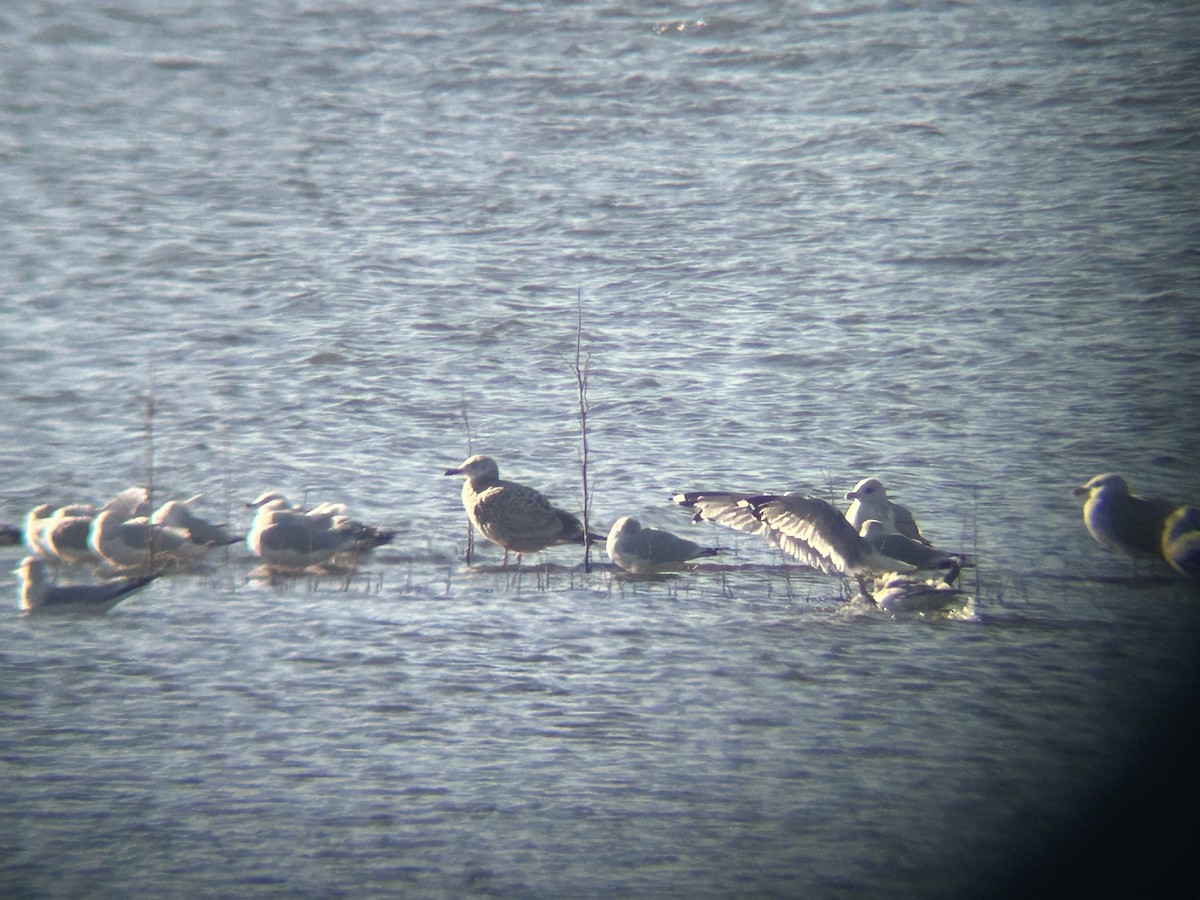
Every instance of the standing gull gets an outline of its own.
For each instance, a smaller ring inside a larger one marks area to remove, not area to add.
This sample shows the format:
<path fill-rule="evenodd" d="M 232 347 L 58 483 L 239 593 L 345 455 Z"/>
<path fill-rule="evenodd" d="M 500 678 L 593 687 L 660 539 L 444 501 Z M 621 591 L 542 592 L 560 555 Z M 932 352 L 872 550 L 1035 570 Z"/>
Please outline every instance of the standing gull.
<path fill-rule="evenodd" d="M 70 612 L 74 611 L 103 613 L 130 594 L 151 582 L 157 575 L 118 579 L 99 584 L 57 585 L 51 583 L 47 577 L 45 560 L 33 557 L 26 557 L 16 570 L 19 576 L 19 588 L 18 595 L 21 608 L 27 613 L 42 612 Z"/>
<path fill-rule="evenodd" d="M 611 527 L 606 544 L 606 551 L 612 562 L 621 568 L 636 574 L 648 574 L 681 570 L 689 560 L 701 557 L 718 555 L 718 548 L 706 547 L 663 530 L 652 527 L 642 527 L 637 520 L 629 516 L 622 516 Z"/>
<path fill-rule="evenodd" d="M 603 541 L 604 537 L 591 533 L 585 534 L 582 524 L 576 516 L 552 505 L 546 497 L 534 488 L 500 478 L 497 463 L 487 455 L 473 455 L 458 467 L 444 471 L 446 476 L 465 475 L 461 500 L 470 520 L 486 539 L 504 548 L 503 566 L 507 566 L 509 550 L 518 553 L 517 564 L 521 565 L 521 554 L 540 551 L 554 545 L 570 543 L 580 544 Z"/>
<path fill-rule="evenodd" d="M 1168 563 L 1180 573 L 1196 578 L 1200 578 L 1200 509 L 1193 507 L 1181 507 L 1171 514 L 1166 521 L 1162 535 L 1162 552 Z"/>
<path fill-rule="evenodd" d="M 1162 537 L 1166 520 L 1176 509 L 1175 505 L 1164 500 L 1143 498 L 1130 493 L 1126 482 L 1120 475 L 1109 473 L 1095 476 L 1083 485 L 1073 489 L 1075 496 L 1087 496 L 1083 509 L 1084 524 L 1095 540 L 1110 552 L 1125 555 L 1135 559 L 1164 559 Z"/>
<path fill-rule="evenodd" d="M 882 524 L 887 533 L 895 533 L 922 543 L 928 543 L 921 533 L 913 515 L 907 508 L 890 500 L 882 482 L 874 478 L 866 478 L 859 481 L 855 488 L 845 494 L 845 498 L 853 501 L 844 516 L 856 529 L 860 529 L 867 520 L 875 520 Z"/>

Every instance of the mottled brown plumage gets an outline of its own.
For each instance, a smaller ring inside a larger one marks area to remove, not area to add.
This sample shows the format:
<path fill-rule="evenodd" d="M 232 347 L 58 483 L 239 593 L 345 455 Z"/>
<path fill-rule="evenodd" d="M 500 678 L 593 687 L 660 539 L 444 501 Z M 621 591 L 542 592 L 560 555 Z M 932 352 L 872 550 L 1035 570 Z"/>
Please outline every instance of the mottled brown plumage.
<path fill-rule="evenodd" d="M 601 536 L 585 533 L 581 522 L 576 516 L 552 505 L 546 497 L 534 488 L 500 478 L 497 464 L 491 457 L 476 455 L 464 461 L 459 467 L 446 470 L 444 474 L 465 476 L 462 492 L 462 502 L 469 518 L 483 536 L 505 550 L 505 565 L 509 550 L 518 553 L 518 564 L 522 553 L 539 551 L 558 544 L 603 540 Z"/>

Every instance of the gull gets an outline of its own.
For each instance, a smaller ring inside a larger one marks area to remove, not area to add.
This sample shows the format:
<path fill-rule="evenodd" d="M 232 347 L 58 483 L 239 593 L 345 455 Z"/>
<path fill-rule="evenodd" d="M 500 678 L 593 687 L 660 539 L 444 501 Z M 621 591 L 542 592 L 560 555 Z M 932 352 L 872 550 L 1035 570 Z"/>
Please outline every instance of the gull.
<path fill-rule="evenodd" d="M 52 584 L 47 577 L 45 560 L 31 556 L 24 558 L 16 570 L 19 576 L 19 604 L 26 613 L 81 611 L 99 613 L 105 612 L 133 592 L 143 587 L 156 578 L 155 574 L 132 578 L 124 578 L 99 584 L 59 585 Z"/>
<path fill-rule="evenodd" d="M 26 522 L 26 544 L 36 555 L 53 557 L 66 564 L 82 564 L 96 562 L 96 557 L 89 545 L 90 529 L 98 511 L 92 504 L 73 504 L 61 507 L 47 515 L 49 507 L 43 504 L 30 512 Z M 121 520 L 149 513 L 149 498 L 144 488 L 132 487 L 121 492 L 102 506 L 100 510 L 113 510 Z"/>
<path fill-rule="evenodd" d="M 864 523 L 869 520 L 881 522 L 887 533 L 896 533 L 916 541 L 926 543 L 912 514 L 907 508 L 888 499 L 884 485 L 877 478 L 866 478 L 859 481 L 853 490 L 846 493 L 843 497 L 853 501 L 845 514 L 846 519 L 857 529 L 861 529 Z"/>
<path fill-rule="evenodd" d="M 944 609 L 962 602 L 969 598 L 965 591 L 953 587 L 953 578 L 950 573 L 945 578 L 924 580 L 908 575 L 893 574 L 880 580 L 871 596 L 877 607 L 888 612 L 927 612 Z M 957 575 L 956 568 L 952 574 Z"/>
<path fill-rule="evenodd" d="M 185 531 L 193 543 L 208 546 L 221 546 L 240 542 L 244 538 L 230 535 L 224 525 L 214 525 L 198 515 L 192 509 L 192 504 L 198 500 L 200 494 L 183 501 L 175 500 L 166 501 L 154 514 L 150 520 L 153 525 L 173 527 Z"/>
<path fill-rule="evenodd" d="M 859 533 L 885 557 L 903 562 L 920 569 L 930 569 L 947 568 L 952 561 L 960 567 L 972 566 L 973 562 L 966 554 L 941 550 L 926 542 L 919 541 L 897 533 L 889 533 L 883 523 L 877 520 L 869 519 L 862 524 Z"/>
<path fill-rule="evenodd" d="M 1200 577 L 1200 509 L 1193 507 L 1180 507 L 1171 514 L 1166 521 L 1162 536 L 1162 552 L 1168 563 L 1180 573 L 1194 577 Z"/>
<path fill-rule="evenodd" d="M 1166 520 L 1176 509 L 1175 505 L 1164 500 L 1143 498 L 1130 493 L 1126 481 L 1117 474 L 1108 473 L 1096 476 L 1073 490 L 1074 495 L 1087 497 L 1083 510 L 1084 522 L 1088 531 L 1099 544 L 1111 552 L 1128 556 L 1134 559 L 1164 559 L 1162 537 Z"/>
<path fill-rule="evenodd" d="M 704 546 L 655 527 L 644 527 L 635 519 L 629 516 L 622 516 L 613 524 L 607 537 L 606 550 L 611 561 L 621 568 L 636 574 L 649 574 L 682 569 L 687 561 L 700 557 L 718 555 L 719 549 Z"/>
<path fill-rule="evenodd" d="M 249 549 L 270 568 L 297 570 L 334 563 L 337 556 L 357 554 L 389 542 L 395 534 L 356 521 L 338 510 L 346 509 L 342 504 L 323 503 L 306 512 L 291 506 L 283 495 L 276 492 L 267 492 L 246 506 L 258 509 L 245 540 Z"/>
<path fill-rule="evenodd" d="M 695 511 L 693 521 L 707 520 L 748 533 L 760 535 L 773 545 L 802 563 L 825 573 L 838 573 L 855 578 L 864 596 L 871 597 L 866 585 L 866 578 L 894 572 L 906 574 L 917 570 L 916 566 L 884 556 L 831 504 L 822 499 L 797 493 L 755 495 L 713 492 L 689 492 L 672 496 L 673 501 Z"/>
<path fill-rule="evenodd" d="M 39 557 L 49 556 L 51 553 L 45 541 L 44 530 L 52 515 L 54 510 L 51 504 L 40 504 L 32 509 L 26 516 L 24 530 L 24 543 L 31 553 Z"/>
<path fill-rule="evenodd" d="M 122 511 L 115 509 L 102 510 L 92 521 L 89 538 L 89 546 L 92 552 L 106 563 L 117 569 L 158 569 L 183 567 L 200 562 L 207 553 L 208 546 L 194 543 L 185 529 L 152 524 L 145 516 L 124 520 Z"/>
<path fill-rule="evenodd" d="M 92 522 L 96 513 L 93 506 L 82 504 L 75 504 L 56 509 L 43 524 L 37 539 L 48 555 L 68 565 L 76 565 L 94 562 L 95 556 L 89 547 L 88 541 Z"/>
<path fill-rule="evenodd" d="M 446 470 L 445 476 L 466 476 L 462 490 L 462 502 L 470 520 L 486 539 L 504 548 L 503 566 L 507 566 L 509 550 L 516 551 L 518 566 L 523 553 L 540 551 L 553 545 L 571 543 L 580 544 L 603 541 L 603 536 L 585 532 L 582 524 L 576 516 L 552 505 L 546 497 L 534 488 L 500 478 L 497 463 L 489 456 L 475 455 L 465 460 L 459 467 Z"/>

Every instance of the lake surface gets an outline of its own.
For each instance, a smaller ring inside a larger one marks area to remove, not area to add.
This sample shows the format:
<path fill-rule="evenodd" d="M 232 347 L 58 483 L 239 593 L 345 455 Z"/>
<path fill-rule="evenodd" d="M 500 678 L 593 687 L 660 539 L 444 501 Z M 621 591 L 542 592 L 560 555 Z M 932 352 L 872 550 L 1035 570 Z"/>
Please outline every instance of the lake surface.
<path fill-rule="evenodd" d="M 1200 10 L 1190 3 L 383 3 L 14 3 L 0 11 L 1 521 L 19 523 L 34 504 L 103 500 L 131 484 L 152 482 L 157 497 L 203 495 L 199 511 L 244 529 L 246 501 L 271 488 L 299 501 L 344 500 L 356 516 L 398 532 L 350 578 L 263 579 L 242 547 L 214 555 L 205 571 L 162 579 L 96 619 L 0 618 L 0 891 L 7 896 L 929 897 L 999 895 L 1082 836 L 1094 852 L 1078 878 L 1153 886 L 1196 830 L 1158 831 L 1196 790 L 1191 767 L 1156 753 L 1195 721 L 1200 595 L 1165 569 L 1112 558 L 1087 536 L 1071 488 L 1102 471 L 1122 472 L 1137 492 L 1200 504 L 1200 316 Z M 884 616 L 845 602 L 840 581 L 789 565 L 757 539 L 690 522 L 667 498 L 680 489 L 805 490 L 836 499 L 867 474 L 882 478 L 938 544 L 974 551 L 970 606 L 954 617 Z M 731 551 L 682 577 L 634 581 L 559 547 L 504 572 L 498 548 L 479 543 L 469 566 L 458 481 L 440 473 L 477 451 L 570 509 L 581 509 L 579 399 L 572 364 L 582 317 L 593 528 L 626 514 Z"/>

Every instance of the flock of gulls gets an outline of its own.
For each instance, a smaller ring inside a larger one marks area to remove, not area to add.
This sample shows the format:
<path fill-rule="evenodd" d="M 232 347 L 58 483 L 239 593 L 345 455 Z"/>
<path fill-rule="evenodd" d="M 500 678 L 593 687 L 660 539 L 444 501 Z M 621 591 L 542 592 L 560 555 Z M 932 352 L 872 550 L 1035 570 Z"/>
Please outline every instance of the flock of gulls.
<path fill-rule="evenodd" d="M 391 541 L 395 533 L 354 520 L 343 504 L 325 502 L 306 510 L 273 490 L 245 505 L 255 511 L 248 533 L 239 536 L 195 512 L 200 497 L 169 501 L 153 510 L 148 491 L 135 486 L 101 505 L 37 506 L 27 516 L 23 528 L 0 526 L 0 541 L 25 544 L 30 553 L 18 565 L 20 606 L 25 612 L 64 610 L 104 611 L 161 575 L 192 569 L 214 548 L 243 542 L 270 572 L 350 570 L 364 553 Z M 965 593 L 954 586 L 963 568 L 975 565 L 969 554 L 936 548 L 922 533 L 911 511 L 890 499 L 879 479 L 865 478 L 843 496 L 852 502 L 844 512 L 824 499 L 801 493 L 763 494 L 700 491 L 675 494 L 671 500 L 692 513 L 692 521 L 713 523 L 759 537 L 806 567 L 854 580 L 862 597 L 885 611 L 939 610 L 964 601 Z M 475 454 L 444 475 L 463 477 L 462 500 L 468 518 L 481 535 L 504 550 L 503 568 L 514 551 L 519 568 L 523 556 L 557 545 L 603 543 L 614 567 L 636 575 L 656 575 L 690 569 L 695 560 L 720 554 L 723 548 L 707 546 L 623 516 L 614 521 L 606 537 L 586 531 L 578 516 L 555 506 L 536 488 L 501 478 L 494 458 Z M 1164 561 L 1183 575 L 1200 579 L 1200 509 L 1132 495 L 1122 476 L 1103 473 L 1073 491 L 1086 498 L 1082 515 L 1088 532 L 1108 551 L 1132 558 Z M 105 577 L 101 582 L 68 584 L 52 575 L 84 565 Z"/>

